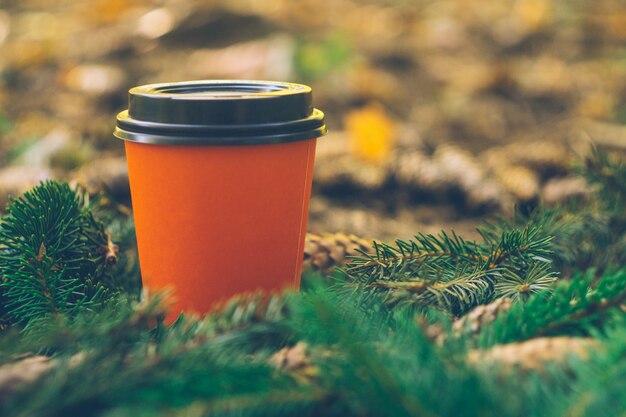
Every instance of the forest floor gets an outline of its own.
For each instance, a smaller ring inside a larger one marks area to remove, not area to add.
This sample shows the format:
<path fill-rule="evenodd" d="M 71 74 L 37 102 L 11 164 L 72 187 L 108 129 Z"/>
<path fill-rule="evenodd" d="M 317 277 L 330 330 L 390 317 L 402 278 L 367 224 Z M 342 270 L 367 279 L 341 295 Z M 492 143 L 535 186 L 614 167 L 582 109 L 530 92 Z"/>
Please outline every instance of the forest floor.
<path fill-rule="evenodd" d="M 384 239 L 452 227 L 465 236 L 473 236 L 474 225 L 486 215 L 509 212 L 516 203 L 529 211 L 539 203 L 552 204 L 588 194 L 584 183 L 572 177 L 572 166 L 589 148 L 589 144 L 622 153 L 626 147 L 626 29 L 626 10 L 618 0 L 559 2 L 552 0 L 439 0 L 427 2 L 399 1 L 306 0 L 222 1 L 142 0 L 131 2 L 111 0 L 45 2 L 41 0 L 7 0 L 0 12 L 0 135 L 0 203 L 44 178 L 76 179 L 97 188 L 103 181 L 120 202 L 129 202 L 122 143 L 111 137 L 116 114 L 127 106 L 127 89 L 145 83 L 215 78 L 276 79 L 312 84 L 316 106 L 325 111 L 330 134 L 319 142 L 309 230 L 316 231 L 342 231 Z"/>

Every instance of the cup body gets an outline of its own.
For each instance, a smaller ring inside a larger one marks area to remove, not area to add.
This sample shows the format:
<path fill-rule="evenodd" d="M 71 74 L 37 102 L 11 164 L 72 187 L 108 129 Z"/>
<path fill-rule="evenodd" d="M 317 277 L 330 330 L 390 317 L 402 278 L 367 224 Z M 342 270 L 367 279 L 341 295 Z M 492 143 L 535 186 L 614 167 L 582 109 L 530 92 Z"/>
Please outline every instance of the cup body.
<path fill-rule="evenodd" d="M 322 113 L 311 106 L 310 88 L 296 84 L 248 81 L 200 81 L 137 87 L 131 90 L 129 110 L 119 114 L 115 135 L 125 141 L 141 271 L 144 287 L 151 291 L 171 289 L 174 304 L 168 317 L 169 322 L 182 311 L 205 313 L 234 294 L 258 290 L 270 292 L 299 288 L 317 137 L 326 133 Z"/>
<path fill-rule="evenodd" d="M 237 293 L 259 289 L 267 291 L 299 288 L 316 141 L 312 139 L 289 143 L 228 147 L 164 146 L 125 142 L 142 277 L 145 286 L 151 290 L 170 288 L 174 291 L 174 314 L 180 311 L 207 312 L 217 303 Z"/>

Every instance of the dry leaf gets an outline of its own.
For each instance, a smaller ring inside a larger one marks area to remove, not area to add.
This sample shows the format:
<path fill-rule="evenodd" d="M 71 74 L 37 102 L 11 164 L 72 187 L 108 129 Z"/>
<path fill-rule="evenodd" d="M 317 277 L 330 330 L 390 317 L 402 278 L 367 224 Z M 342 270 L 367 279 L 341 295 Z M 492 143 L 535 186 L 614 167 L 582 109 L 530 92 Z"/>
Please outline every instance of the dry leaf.
<path fill-rule="evenodd" d="M 391 152 L 395 138 L 396 130 L 395 124 L 380 105 L 374 104 L 352 111 L 345 116 L 345 123 L 350 143 L 350 149 L 357 156 L 371 162 L 380 163 L 387 160 Z"/>

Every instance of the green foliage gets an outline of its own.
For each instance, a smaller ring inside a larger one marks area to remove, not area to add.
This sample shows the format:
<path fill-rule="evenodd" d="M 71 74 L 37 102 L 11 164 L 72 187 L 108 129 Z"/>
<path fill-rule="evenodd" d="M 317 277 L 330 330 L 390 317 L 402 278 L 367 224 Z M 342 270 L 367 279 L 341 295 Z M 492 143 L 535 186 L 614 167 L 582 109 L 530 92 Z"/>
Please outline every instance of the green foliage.
<path fill-rule="evenodd" d="M 617 319 L 597 337 L 607 348 L 596 351 L 589 362 L 574 360 L 531 377 L 517 372 L 505 373 L 498 369 L 468 366 L 465 360 L 468 347 L 453 340 L 442 345 L 433 343 L 405 310 L 399 307 L 391 316 L 368 316 L 359 307 L 361 301 L 357 294 L 346 296 L 330 288 L 317 287 L 301 294 L 290 294 L 270 302 L 281 304 L 281 315 L 274 308 L 260 309 L 254 297 L 235 300 L 224 310 L 201 320 L 188 317 L 156 335 L 150 326 L 163 312 L 157 301 L 135 305 L 124 302 L 109 306 L 101 314 L 83 313 L 63 325 L 56 321 L 48 322 L 47 336 L 22 342 L 19 349 L 2 339 L 5 355 L 43 346 L 56 348 L 55 367 L 34 384 L 12 395 L 0 408 L 2 415 L 29 416 L 93 415 L 104 416 L 233 416 L 279 415 L 284 416 L 457 416 L 461 410 L 464 416 L 568 416 L 574 408 L 589 416 L 606 406 L 613 416 L 623 413 L 626 405 L 603 392 L 618 393 L 624 385 L 626 341 L 624 320 Z M 292 346 L 295 340 L 307 342 L 305 366 L 275 370 L 269 359 L 279 348 Z M 258 343 L 260 331 L 244 323 L 259 324 L 273 322 L 281 335 L 268 340 L 274 343 Z M 545 297 L 532 295 L 528 301 L 538 307 Z M 518 327 L 518 322 L 503 320 L 500 324 L 508 323 L 510 335 Z M 588 398 L 583 404 L 576 392 L 585 392 Z M 621 273 L 609 279 L 623 281 L 625 276 Z"/>
<path fill-rule="evenodd" d="M 454 415 L 454 407 L 442 399 L 449 398 L 465 402 L 475 411 L 466 415 L 477 415 L 479 401 L 489 401 L 484 394 L 476 397 L 476 390 L 468 391 L 464 389 L 476 377 L 459 371 L 445 375 L 446 364 L 437 351 L 410 320 L 405 321 L 401 330 L 389 339 L 390 320 L 381 317 L 377 320 L 366 320 L 352 299 L 342 299 L 334 293 L 319 289 L 302 295 L 292 294 L 284 299 L 292 313 L 278 320 L 289 337 L 310 343 L 311 366 L 316 368 L 310 379 L 301 379 L 297 375 L 273 369 L 268 362 L 269 352 L 266 348 L 251 349 L 258 333 L 250 331 L 248 327 L 231 326 L 218 330 L 210 323 L 216 319 L 210 317 L 204 320 L 188 319 L 167 330 L 157 338 L 145 338 L 147 323 L 158 316 L 159 309 L 139 307 L 134 314 L 121 314 L 122 320 L 111 326 L 110 311 L 102 317 L 92 314 L 76 317 L 72 325 L 62 330 L 72 335 L 73 345 L 91 346 L 77 364 L 68 365 L 75 352 L 57 355 L 58 366 L 29 390 L 14 396 L 4 405 L 3 412 L 13 415 L 35 415 L 44 416 L 97 414 L 104 415 L 154 415 L 164 410 L 185 415 L 245 415 L 416 415 L 421 412 L 425 415 Z M 90 344 L 95 334 L 111 334 L 114 340 L 97 347 Z M 411 374 L 422 376 L 417 381 L 407 377 L 396 381 L 395 375 L 401 369 L 409 369 Z M 285 339 L 275 338 L 275 349 L 285 346 Z M 442 385 L 433 396 L 436 378 Z M 240 344 L 240 339 L 248 339 L 248 345 Z M 52 339 L 56 332 L 49 328 Z"/>
<path fill-rule="evenodd" d="M 334 33 L 322 39 L 314 40 L 301 39 L 297 44 L 294 59 L 294 69 L 298 73 L 299 77 L 305 80 L 313 80 L 324 76 L 331 72 L 347 66 L 352 59 L 351 52 L 351 47 L 348 39 L 342 33 Z"/>
<path fill-rule="evenodd" d="M 513 342 L 543 336 L 586 334 L 592 326 L 604 323 L 606 316 L 620 309 L 626 300 L 626 270 L 607 272 L 598 279 L 593 270 L 583 273 L 578 273 L 570 280 L 564 280 L 559 282 L 550 294 L 540 294 L 531 298 L 525 303 L 514 305 L 510 311 L 502 315 L 482 332 L 482 345 Z"/>
<path fill-rule="evenodd" d="M 0 286 L 4 321 L 19 323 L 26 326 L 49 316 L 71 315 L 80 310 L 95 308 L 116 289 L 116 279 L 112 274 L 112 265 L 117 259 L 116 250 L 102 223 L 96 220 L 86 199 L 68 185 L 48 180 L 8 204 L 8 215 L 3 218 L 0 227 L 0 271 L 2 275 Z"/>
<path fill-rule="evenodd" d="M 551 243 L 552 237 L 543 235 L 541 223 L 535 224 L 531 223 L 524 228 L 501 232 L 500 237 L 492 233 L 483 233 L 483 243 L 468 242 L 453 233 L 449 235 L 444 232 L 439 236 L 419 234 L 411 241 L 398 240 L 394 245 L 375 243 L 375 254 L 365 254 L 352 260 L 346 272 L 349 287 L 356 285 L 356 291 L 366 291 L 378 296 L 381 292 L 391 307 L 400 304 L 421 308 L 437 307 L 458 316 L 477 305 L 487 303 L 497 297 L 506 295 L 515 298 L 526 298 L 530 294 L 548 288 L 555 279 L 555 273 L 550 270 Z"/>

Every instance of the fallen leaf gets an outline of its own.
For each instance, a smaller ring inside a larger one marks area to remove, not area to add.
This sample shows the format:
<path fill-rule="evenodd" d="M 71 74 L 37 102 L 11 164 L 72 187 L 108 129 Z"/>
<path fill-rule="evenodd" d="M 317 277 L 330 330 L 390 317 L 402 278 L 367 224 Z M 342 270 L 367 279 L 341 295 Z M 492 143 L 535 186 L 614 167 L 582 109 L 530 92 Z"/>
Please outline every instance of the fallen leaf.
<path fill-rule="evenodd" d="M 396 129 L 395 124 L 380 105 L 374 104 L 370 104 L 365 107 L 349 112 L 345 117 L 345 123 L 351 150 L 355 155 L 370 162 L 379 163 L 386 161 L 390 154 L 394 144 Z"/>

